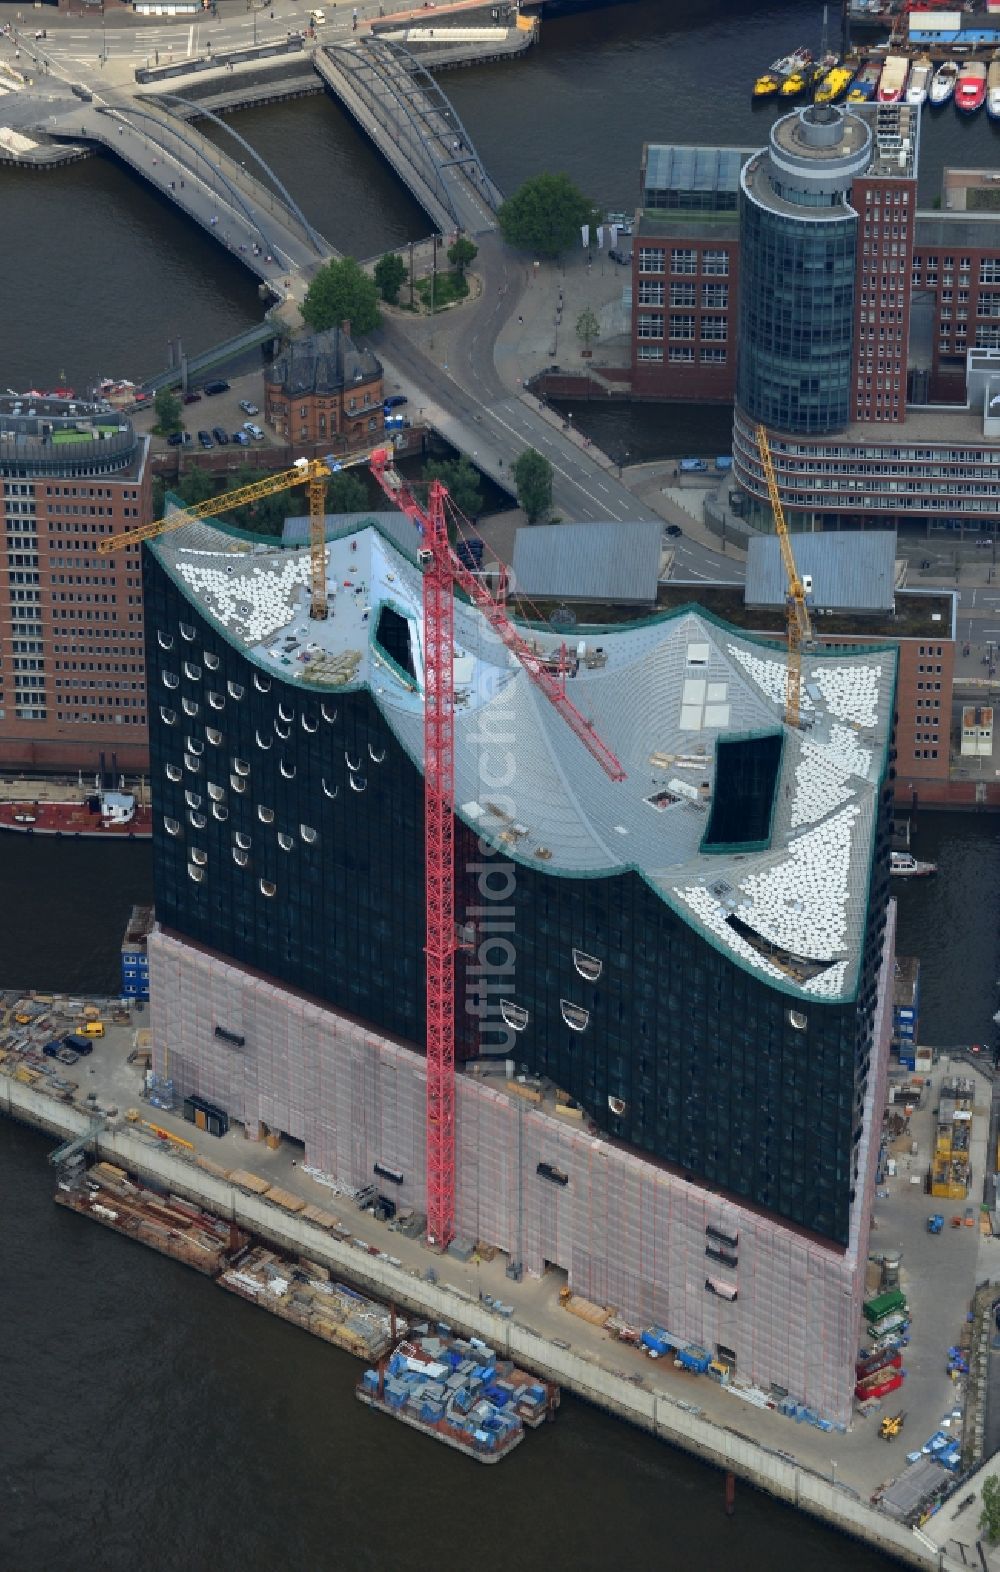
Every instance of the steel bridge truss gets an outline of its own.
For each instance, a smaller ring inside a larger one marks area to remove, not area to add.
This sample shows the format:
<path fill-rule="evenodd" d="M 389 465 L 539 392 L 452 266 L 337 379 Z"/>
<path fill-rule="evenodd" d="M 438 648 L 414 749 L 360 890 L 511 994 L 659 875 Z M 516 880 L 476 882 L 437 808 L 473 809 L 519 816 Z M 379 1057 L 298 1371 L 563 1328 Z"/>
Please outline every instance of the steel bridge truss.
<path fill-rule="evenodd" d="M 494 213 L 504 197 L 487 172 L 456 109 L 425 66 L 404 45 L 372 36 L 363 39 L 360 46 L 328 45 L 328 53 L 335 56 L 375 119 L 391 134 L 405 133 L 405 149 L 414 167 L 418 169 L 458 229 L 463 227 L 443 171 L 461 165 L 480 196 Z"/>

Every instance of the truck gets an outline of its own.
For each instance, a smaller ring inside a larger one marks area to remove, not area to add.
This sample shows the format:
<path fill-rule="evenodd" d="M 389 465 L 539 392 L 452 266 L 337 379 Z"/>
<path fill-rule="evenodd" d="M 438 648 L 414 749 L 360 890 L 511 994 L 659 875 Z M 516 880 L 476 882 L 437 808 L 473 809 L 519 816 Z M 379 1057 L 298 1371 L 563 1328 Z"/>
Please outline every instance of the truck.
<path fill-rule="evenodd" d="M 705 1373 L 712 1361 L 711 1356 L 706 1350 L 696 1345 L 686 1345 L 678 1350 L 674 1361 L 675 1367 L 700 1374 Z"/>

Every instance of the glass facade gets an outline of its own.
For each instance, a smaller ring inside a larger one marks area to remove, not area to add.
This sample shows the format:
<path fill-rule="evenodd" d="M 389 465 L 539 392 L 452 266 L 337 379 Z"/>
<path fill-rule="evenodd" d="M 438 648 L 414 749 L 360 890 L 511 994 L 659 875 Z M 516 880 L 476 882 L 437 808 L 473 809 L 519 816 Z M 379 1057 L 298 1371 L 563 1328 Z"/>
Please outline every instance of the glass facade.
<path fill-rule="evenodd" d="M 888 888 L 888 793 L 884 792 L 858 997 L 844 1004 L 802 999 L 742 967 L 684 920 L 640 876 L 565 877 L 487 852 L 461 822 L 456 836 L 457 1030 L 459 1055 L 506 1055 L 570 1093 L 597 1127 L 662 1162 L 841 1244 L 847 1241 L 870 1052 L 875 991 Z M 168 928 L 421 1048 L 425 1039 L 423 779 L 366 690 L 323 693 L 264 674 L 203 618 L 150 551 L 145 554 L 157 917 Z"/>
<path fill-rule="evenodd" d="M 794 215 L 765 206 L 745 191 L 742 199 L 738 382 L 738 404 L 752 419 L 782 431 L 820 434 L 841 428 L 849 422 L 857 239 L 857 217 L 848 211 L 843 217 L 818 221 Z"/>

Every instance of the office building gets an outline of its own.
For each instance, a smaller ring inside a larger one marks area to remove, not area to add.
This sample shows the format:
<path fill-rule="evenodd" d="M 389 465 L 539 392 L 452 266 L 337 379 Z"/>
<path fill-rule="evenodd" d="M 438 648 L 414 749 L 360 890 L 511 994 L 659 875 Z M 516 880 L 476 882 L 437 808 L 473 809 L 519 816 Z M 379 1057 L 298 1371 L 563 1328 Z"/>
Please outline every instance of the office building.
<path fill-rule="evenodd" d="M 784 651 L 691 606 L 577 641 L 570 694 L 627 771 L 624 783 L 609 779 L 473 607 L 456 602 L 457 1231 L 496 1244 L 528 1272 L 561 1267 L 578 1293 L 711 1348 L 760 1385 L 778 1384 L 834 1418 L 848 1415 L 891 1018 L 893 929 L 887 877 L 896 653 L 875 641 L 806 658 L 808 730 L 784 726 Z M 412 526 L 404 519 L 335 531 L 329 546 L 330 619 L 308 619 L 308 551 L 257 544 L 201 523 L 161 536 L 147 554 L 148 665 L 154 697 L 155 889 L 159 927 L 148 940 L 155 1068 L 168 1068 L 179 1095 L 208 1097 L 255 1139 L 272 1130 L 303 1143 L 305 1159 L 348 1185 L 369 1184 L 376 1163 L 401 1175 L 397 1200 L 424 1208 L 424 914 L 421 581 Z M 528 1102 L 491 1076 L 509 1057 L 526 1069 Z M 558 666 L 563 636 L 535 633 L 543 657 Z"/>
<path fill-rule="evenodd" d="M 3 555 L 0 561 L 0 764 L 7 769 L 97 771 L 103 758 L 107 768 L 132 773 L 148 768 L 141 573 L 138 547 L 107 557 L 95 554 L 99 538 L 135 526 L 149 517 L 152 499 L 147 440 L 110 406 L 31 396 L 0 398 L 0 481 L 3 498 Z"/>

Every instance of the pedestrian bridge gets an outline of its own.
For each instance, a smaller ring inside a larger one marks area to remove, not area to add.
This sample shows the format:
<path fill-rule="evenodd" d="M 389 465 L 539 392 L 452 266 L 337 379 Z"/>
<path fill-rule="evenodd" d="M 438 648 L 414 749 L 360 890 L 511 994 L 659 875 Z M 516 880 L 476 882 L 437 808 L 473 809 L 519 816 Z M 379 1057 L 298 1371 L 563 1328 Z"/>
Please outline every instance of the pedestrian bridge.
<path fill-rule="evenodd" d="M 458 114 L 425 66 L 401 43 L 373 35 L 316 49 L 312 63 L 332 92 L 390 164 L 441 233 L 460 230 L 472 236 L 494 230 L 502 193 L 487 173 Z"/>

